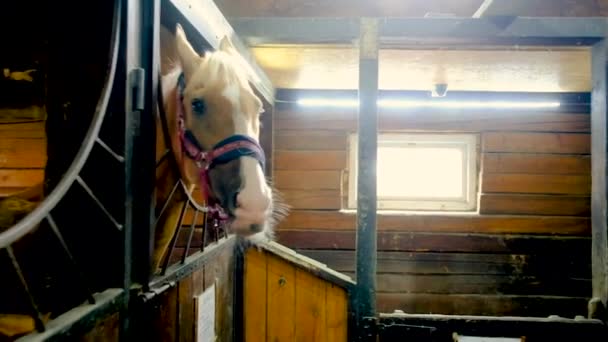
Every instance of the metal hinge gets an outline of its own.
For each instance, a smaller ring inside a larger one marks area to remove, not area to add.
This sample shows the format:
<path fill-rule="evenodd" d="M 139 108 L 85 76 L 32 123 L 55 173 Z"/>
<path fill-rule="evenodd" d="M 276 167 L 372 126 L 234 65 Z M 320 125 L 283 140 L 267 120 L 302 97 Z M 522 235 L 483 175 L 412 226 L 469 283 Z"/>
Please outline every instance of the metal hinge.
<path fill-rule="evenodd" d="M 131 103 L 133 111 L 143 111 L 145 106 L 145 69 L 141 68 L 135 68 L 131 70 L 130 74 L 131 96 L 132 96 Z"/>
<path fill-rule="evenodd" d="M 172 281 L 165 283 L 162 285 L 154 288 L 150 288 L 147 292 L 143 292 L 139 294 L 139 296 L 140 300 L 144 303 L 148 302 L 167 290 L 176 286 L 176 282 L 175 281 Z"/>
<path fill-rule="evenodd" d="M 363 341 L 375 341 L 378 333 L 378 317 L 363 317 L 362 320 L 360 340 Z"/>

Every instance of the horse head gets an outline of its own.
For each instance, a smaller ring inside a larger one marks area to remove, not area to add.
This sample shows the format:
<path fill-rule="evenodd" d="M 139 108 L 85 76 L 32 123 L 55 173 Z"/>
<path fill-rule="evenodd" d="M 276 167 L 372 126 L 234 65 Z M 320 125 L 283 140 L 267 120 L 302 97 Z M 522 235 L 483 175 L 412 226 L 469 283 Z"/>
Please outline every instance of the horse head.
<path fill-rule="evenodd" d="M 233 45 L 227 37 L 222 39 L 219 50 L 206 52 L 200 55 L 193 49 L 179 23 L 176 28 L 175 51 L 179 67 L 163 79 L 163 84 L 168 83 L 171 91 L 163 91 L 168 119 L 171 142 L 182 180 L 190 184 L 203 184 L 207 201 L 218 205 L 227 216 L 229 231 L 244 237 L 271 237 L 273 223 L 285 208 L 277 202 L 273 189 L 267 181 L 264 172 L 264 153 L 259 144 L 260 126 L 260 117 L 264 110 L 263 104 L 249 84 L 247 73 Z"/>

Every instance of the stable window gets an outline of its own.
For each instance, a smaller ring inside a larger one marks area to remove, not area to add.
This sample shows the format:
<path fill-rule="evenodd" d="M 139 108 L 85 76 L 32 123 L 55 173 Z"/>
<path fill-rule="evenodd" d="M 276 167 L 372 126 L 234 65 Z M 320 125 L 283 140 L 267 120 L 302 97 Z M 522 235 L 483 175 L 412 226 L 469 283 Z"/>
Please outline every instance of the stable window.
<path fill-rule="evenodd" d="M 378 134 L 377 184 L 378 210 L 416 210 L 461 211 L 475 210 L 477 202 L 477 136 L 472 134 Z M 348 201 L 348 209 L 356 209 L 358 157 L 357 135 L 353 133 L 350 137 L 350 169 Z"/>

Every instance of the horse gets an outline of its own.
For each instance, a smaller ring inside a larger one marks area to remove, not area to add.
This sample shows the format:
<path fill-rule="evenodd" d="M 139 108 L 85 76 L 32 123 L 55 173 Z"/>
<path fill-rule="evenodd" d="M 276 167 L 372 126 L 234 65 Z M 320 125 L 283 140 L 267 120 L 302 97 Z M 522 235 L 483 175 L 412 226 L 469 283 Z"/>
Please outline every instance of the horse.
<path fill-rule="evenodd" d="M 221 39 L 219 49 L 198 54 L 190 44 L 181 25 L 176 24 L 173 52 L 176 56 L 169 71 L 160 76 L 160 97 L 156 120 L 156 159 L 158 165 L 169 150 L 173 166 L 157 167 L 155 194 L 157 209 L 162 205 L 155 231 L 152 267 L 155 272 L 168 255 L 171 241 L 179 228 L 182 212 L 188 201 L 193 201 L 192 192 L 199 184 L 204 203 L 195 203 L 196 207 L 206 212 L 205 221 L 210 216 L 225 223 L 228 231 L 254 244 L 274 239 L 273 226 L 285 216 L 288 208 L 264 173 L 265 155 L 259 143 L 260 117 L 264 110 L 263 104 L 249 84 L 247 71 L 234 46 L 227 36 Z M 172 196 L 178 183 L 182 184 L 182 195 Z"/>

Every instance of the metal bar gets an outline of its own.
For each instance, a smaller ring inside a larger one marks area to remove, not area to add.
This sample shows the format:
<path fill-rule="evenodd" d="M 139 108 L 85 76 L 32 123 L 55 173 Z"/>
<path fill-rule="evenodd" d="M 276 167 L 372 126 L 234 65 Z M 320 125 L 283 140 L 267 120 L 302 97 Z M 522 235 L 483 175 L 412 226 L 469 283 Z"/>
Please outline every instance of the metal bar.
<path fill-rule="evenodd" d="M 204 219 L 203 224 L 202 239 L 202 243 L 200 249 L 202 253 L 205 249 L 207 241 L 206 235 L 208 230 L 208 222 L 209 218 L 207 214 L 206 213 Z"/>
<path fill-rule="evenodd" d="M 379 336 L 381 341 L 403 340 L 414 341 L 419 341 L 408 335 L 404 325 L 432 327 L 436 329 L 432 341 L 452 341 L 452 333 L 457 332 L 465 335 L 470 334 L 475 336 L 498 337 L 518 337 L 525 336 L 527 341 L 568 341 L 572 340 L 589 341 L 604 341 L 608 335 L 608 327 L 599 320 L 591 320 L 579 318 L 573 319 L 558 317 L 508 317 L 486 316 L 455 315 L 414 314 L 390 313 L 392 314 L 380 314 L 380 323 L 382 327 Z M 418 339 L 425 341 L 430 339 Z"/>
<path fill-rule="evenodd" d="M 139 62 L 143 72 L 142 76 L 145 81 L 141 86 L 140 90 L 143 95 L 140 105 L 140 111 L 133 110 L 128 134 L 132 135 L 131 140 L 132 147 L 130 151 L 132 159 L 132 167 L 125 170 L 126 173 L 130 173 L 132 178 L 131 198 L 133 199 L 132 208 L 131 227 L 133 228 L 131 249 L 133 269 L 133 281 L 142 284 L 147 284 L 151 276 L 151 252 L 153 248 L 155 221 L 155 204 L 154 190 L 156 178 L 156 120 L 158 107 L 157 103 L 159 86 L 160 64 L 160 32 L 161 0 L 154 0 L 141 2 L 141 28 L 139 34 L 139 41 L 133 41 L 141 49 Z"/>
<path fill-rule="evenodd" d="M 11 246 L 7 246 L 5 249 L 11 261 L 12 265 L 27 296 L 30 308 L 32 311 L 32 316 L 34 320 L 36 329 L 41 332 L 45 331 L 45 327 L 43 322 L 41 313 L 36 303 L 30 290 L 21 268 L 15 256 Z"/>
<path fill-rule="evenodd" d="M 608 316 L 606 312 L 608 307 L 608 224 L 608 206 L 607 202 L 608 184 L 607 178 L 608 170 L 608 123 L 607 115 L 608 107 L 608 80 L 608 42 L 604 40 L 592 47 L 592 80 L 593 88 L 591 96 L 592 101 L 591 122 L 591 148 L 592 170 L 592 195 L 591 204 L 592 212 L 591 216 L 592 222 L 592 286 L 593 290 L 592 297 L 589 307 L 589 316 L 600 318 L 608 322 Z"/>
<path fill-rule="evenodd" d="M 572 18 L 558 17 L 537 17 L 463 18 L 378 18 L 380 42 L 393 41 L 417 42 L 421 44 L 438 44 L 427 39 L 468 39 L 472 41 L 483 39 L 488 43 L 495 39 L 499 44 L 524 43 L 530 39 L 535 45 L 545 41 L 549 44 L 553 41 L 561 41 L 566 45 L 591 44 L 604 37 L 608 27 L 606 18 L 596 17 L 587 18 L 583 17 Z M 279 43 L 350 43 L 358 38 L 358 23 L 355 18 L 265 17 L 263 18 L 231 18 L 230 22 L 238 35 L 251 45 Z"/>
<path fill-rule="evenodd" d="M 164 259 L 161 275 L 164 275 L 169 265 L 171 257 L 177 241 L 177 238 L 180 232 L 182 225 L 183 218 L 185 214 L 187 208 L 189 207 L 190 203 L 189 201 L 185 201 L 182 206 L 177 224 L 176 230 L 172 237 L 170 244 L 170 248 L 167 255 L 165 261 Z"/>
<path fill-rule="evenodd" d="M 478 18 L 483 17 L 486 12 L 490 7 L 494 1 L 495 0 L 484 0 L 484 1 L 480 6 L 475 12 L 472 16 L 474 18 Z"/>
<path fill-rule="evenodd" d="M 122 163 L 124 162 L 124 157 L 120 155 L 111 149 L 101 138 L 97 137 L 96 142 L 106 151 L 110 154 L 113 158 Z"/>
<path fill-rule="evenodd" d="M 182 257 L 182 264 L 185 263 L 186 259 L 188 255 L 192 240 L 194 231 L 195 230 L 195 226 L 197 222 L 199 211 L 195 209 L 194 208 L 195 212 L 194 215 L 193 222 L 191 223 L 189 236 L 186 247 L 185 251 Z"/>
<path fill-rule="evenodd" d="M 211 260 L 213 260 L 223 251 L 234 248 L 236 244 L 236 238 L 234 235 L 223 241 L 222 243 L 211 246 L 207 249 L 205 253 L 198 253 L 187 258 L 186 264 L 176 264 L 168 268 L 165 274 L 156 276 L 150 281 L 150 287 L 151 291 L 163 287 L 165 284 L 173 282 L 178 282 L 192 274 L 195 270 L 200 270 L 202 266 Z"/>
<path fill-rule="evenodd" d="M 77 182 L 94 201 L 98 206 L 115 226 L 118 230 L 122 230 L 123 226 L 123 225 L 119 223 L 101 202 L 86 183 L 80 176 L 77 176 L 76 179 Z"/>
<path fill-rule="evenodd" d="M 178 187 L 180 184 L 180 180 L 178 180 L 175 184 L 166 200 L 157 217 L 154 223 L 154 228 L 157 225 L 164 212 L 165 212 Z"/>
<path fill-rule="evenodd" d="M 56 223 L 52 217 L 50 213 L 48 214 L 47 220 L 51 229 L 59 241 L 63 249 L 71 263 L 74 269 L 77 274 L 80 281 L 85 289 L 87 295 L 87 299 L 90 304 L 94 304 L 95 302 L 93 295 L 93 293 L 88 285 L 85 280 L 84 274 L 80 270 L 77 263 L 65 241 Z"/>
<path fill-rule="evenodd" d="M 125 102 L 116 104 L 124 112 L 124 153 L 125 161 L 123 170 L 124 180 L 124 222 L 125 228 L 122 232 L 122 281 L 121 286 L 125 292 L 125 301 L 120 307 L 120 319 L 119 340 L 132 340 L 130 317 L 131 288 L 134 280 L 133 264 L 134 250 L 133 242 L 134 238 L 134 223 L 136 222 L 135 195 L 134 191 L 137 186 L 137 172 L 134 155 L 134 148 L 136 141 L 136 135 L 140 128 L 139 124 L 141 113 L 134 105 L 137 101 L 134 97 L 136 93 L 134 87 L 134 81 L 138 72 L 141 72 L 143 62 L 142 53 L 143 47 L 141 41 L 142 37 L 143 19 L 145 11 L 142 0 L 125 0 L 123 10 L 125 14 L 123 24 L 125 31 L 121 41 L 123 66 L 122 82 L 117 85 L 124 95 L 120 96 Z"/>
<path fill-rule="evenodd" d="M 170 149 L 166 149 L 163 153 L 161 157 L 156 163 L 155 167 L 158 168 L 170 155 L 171 151 Z"/>
<path fill-rule="evenodd" d="M 95 304 L 86 304 L 78 306 L 48 322 L 44 332 L 32 333 L 17 339 L 16 342 L 45 341 L 44 342 L 73 340 L 75 336 L 82 336 L 98 324 L 100 320 L 114 313 L 121 306 L 125 299 L 126 292 L 121 289 L 111 288 L 94 295 L 95 300 Z"/>
<path fill-rule="evenodd" d="M 354 297 L 358 328 L 358 336 L 360 341 L 375 341 L 375 333 L 365 327 L 376 317 L 376 285 L 377 239 L 376 224 L 377 198 L 376 173 L 377 151 L 377 130 L 378 126 L 377 111 L 378 76 L 378 20 L 362 17 L 361 24 L 359 55 L 359 104 L 358 127 L 358 162 L 357 197 L 356 275 L 357 281 Z"/>

